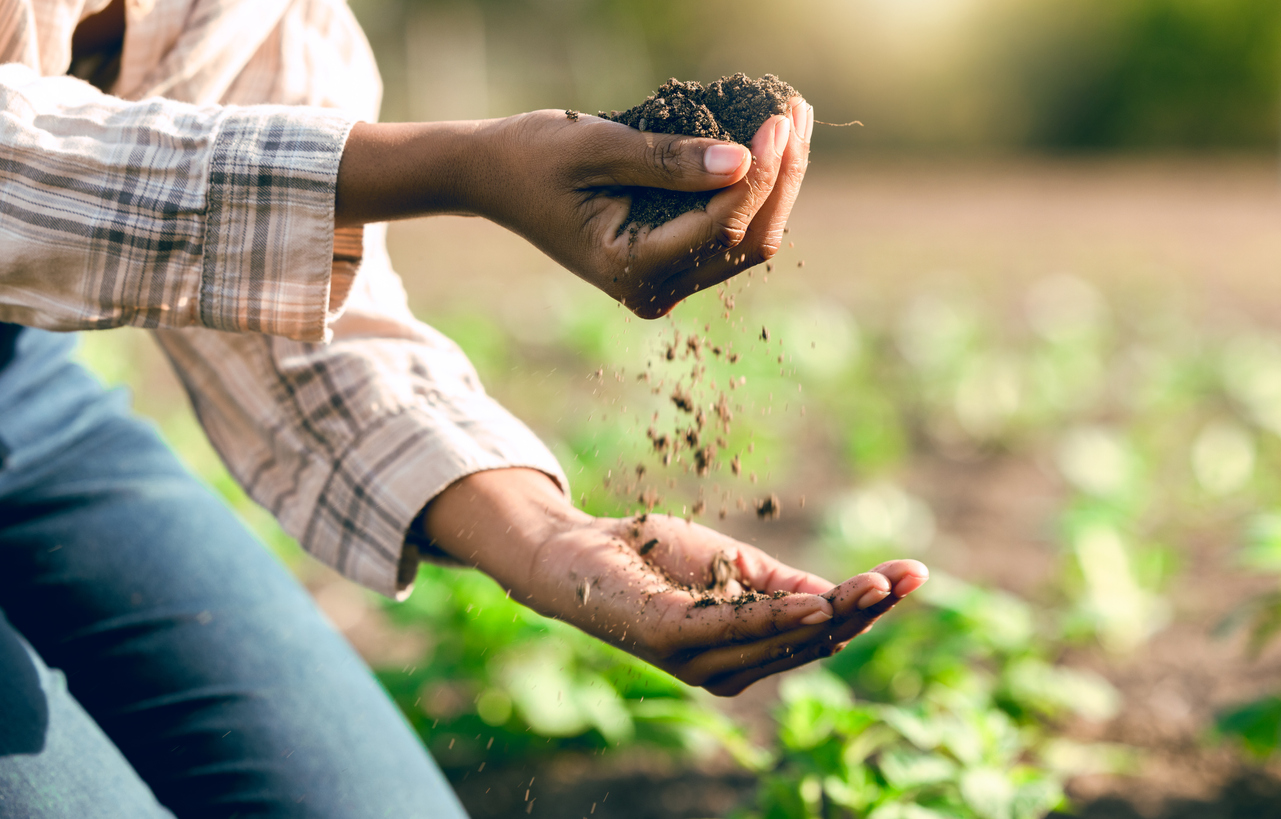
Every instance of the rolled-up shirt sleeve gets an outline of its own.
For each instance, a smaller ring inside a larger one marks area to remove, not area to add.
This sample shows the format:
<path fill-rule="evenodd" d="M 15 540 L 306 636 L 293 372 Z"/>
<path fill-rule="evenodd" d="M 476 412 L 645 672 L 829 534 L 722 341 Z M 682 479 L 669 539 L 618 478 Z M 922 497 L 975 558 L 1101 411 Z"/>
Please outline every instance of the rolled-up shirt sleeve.
<path fill-rule="evenodd" d="M 95 329 L 126 325 L 154 328 L 204 327 L 218 330 L 271 334 L 301 341 L 328 341 L 331 324 L 347 299 L 351 276 L 334 276 L 334 191 L 343 147 L 355 117 L 333 110 L 292 106 L 199 106 L 158 98 L 128 101 L 103 94 L 85 82 L 69 77 L 42 77 L 28 66 L 0 65 L 0 260 L 0 320 L 54 330 Z"/>

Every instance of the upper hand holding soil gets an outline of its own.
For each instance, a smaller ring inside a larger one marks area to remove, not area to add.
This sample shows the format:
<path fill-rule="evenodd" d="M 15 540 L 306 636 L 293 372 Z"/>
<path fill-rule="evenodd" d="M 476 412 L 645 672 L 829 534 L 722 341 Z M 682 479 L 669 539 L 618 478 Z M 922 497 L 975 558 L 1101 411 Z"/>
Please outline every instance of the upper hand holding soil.
<path fill-rule="evenodd" d="M 431 123 L 356 124 L 351 131 L 338 173 L 334 224 L 342 226 L 437 213 L 456 213 L 485 216 L 520 234 L 567 268 L 647 319 L 664 315 L 682 299 L 773 257 L 781 245 L 782 233 L 804 176 L 813 122 L 812 107 L 799 97 L 791 98 L 789 113 L 769 117 L 746 146 L 712 139 L 646 132 L 591 115 L 568 117 L 564 111 L 539 111 L 498 120 Z M 659 226 L 628 227 L 633 192 L 643 187 L 685 191 L 715 191 L 703 210 L 692 210 Z"/>
<path fill-rule="evenodd" d="M 486 215 L 522 235 L 564 266 L 624 304 L 640 317 L 652 318 L 667 314 L 680 300 L 772 257 L 781 246 L 782 234 L 806 169 L 813 108 L 797 96 L 788 114 L 769 117 L 756 133 L 748 150 L 733 143 L 693 137 L 646 132 L 585 114 L 573 121 L 560 111 L 537 111 L 508 120 L 502 139 L 500 185 L 484 209 Z M 685 191 L 717 191 L 702 209 L 693 209 L 657 227 L 631 223 L 632 194 L 638 187 Z"/>

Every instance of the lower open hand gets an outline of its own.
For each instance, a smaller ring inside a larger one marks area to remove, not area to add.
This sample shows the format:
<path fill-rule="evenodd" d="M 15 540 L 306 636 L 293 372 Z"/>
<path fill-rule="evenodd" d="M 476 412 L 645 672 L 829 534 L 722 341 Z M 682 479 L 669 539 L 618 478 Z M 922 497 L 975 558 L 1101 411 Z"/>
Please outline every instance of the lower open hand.
<path fill-rule="evenodd" d="M 835 653 L 928 579 L 928 570 L 916 560 L 893 560 L 836 585 L 785 565 L 757 549 L 682 519 L 653 514 L 623 519 L 597 519 L 573 509 L 544 474 L 516 469 L 478 473 L 450 487 L 429 506 L 425 525 L 440 546 L 490 574 L 517 599 L 540 612 L 568 622 L 663 669 L 682 680 L 720 695 L 734 695 L 759 679 Z"/>

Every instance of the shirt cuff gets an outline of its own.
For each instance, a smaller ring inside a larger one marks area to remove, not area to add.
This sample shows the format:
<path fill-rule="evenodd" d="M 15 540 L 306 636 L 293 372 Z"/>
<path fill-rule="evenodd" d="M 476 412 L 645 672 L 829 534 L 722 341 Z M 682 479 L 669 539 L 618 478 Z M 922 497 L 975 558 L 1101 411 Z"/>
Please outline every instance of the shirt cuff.
<path fill-rule="evenodd" d="M 356 119 L 333 111 L 285 106 L 228 107 L 215 136 L 210 157 L 203 260 L 198 294 L 199 324 L 213 329 L 235 332 L 255 332 L 313 342 L 330 340 L 331 306 L 345 303 L 346 293 L 331 293 L 331 286 L 351 288 L 351 277 L 334 277 L 334 209 L 337 173 L 347 137 Z"/>
<path fill-rule="evenodd" d="M 336 567 L 347 577 L 388 597 L 403 599 L 410 594 L 420 555 L 438 557 L 412 525 L 429 501 L 456 481 L 471 474 L 492 469 L 525 468 L 540 470 L 554 479 L 568 496 L 568 482 L 556 459 L 535 435 L 485 395 L 481 402 L 490 405 L 465 424 L 444 422 L 429 409 L 409 408 L 373 424 L 342 454 L 321 493 L 300 544 L 320 560 Z"/>

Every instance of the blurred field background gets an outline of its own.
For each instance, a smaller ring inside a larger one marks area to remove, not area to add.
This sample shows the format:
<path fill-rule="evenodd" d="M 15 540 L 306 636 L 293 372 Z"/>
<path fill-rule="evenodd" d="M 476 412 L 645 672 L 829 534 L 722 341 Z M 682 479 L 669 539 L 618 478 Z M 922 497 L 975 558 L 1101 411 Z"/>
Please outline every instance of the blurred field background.
<path fill-rule="evenodd" d="M 383 68 L 385 120 L 494 117 L 536 108 L 624 109 L 670 76 L 708 81 L 728 72 L 776 73 L 802 91 L 824 121 L 862 120 L 864 128 L 816 128 L 811 168 L 775 270 L 735 282 L 736 310 L 726 322 L 712 293 L 693 298 L 668 321 L 640 323 L 505 231 L 475 219 L 441 218 L 393 225 L 390 248 L 418 315 L 460 341 L 493 392 L 553 445 L 586 508 L 599 513 L 635 512 L 635 498 L 617 491 L 615 475 L 643 462 L 663 478 L 661 508 L 687 515 L 702 491 L 716 500 L 701 520 L 821 572 L 849 575 L 891 554 L 922 557 L 938 572 L 929 592 L 821 672 L 758 685 L 736 701 L 714 702 L 514 606 L 478 576 L 428 567 L 409 603 L 390 607 L 312 563 L 231 482 L 204 440 L 174 379 L 144 333 L 125 330 L 85 335 L 81 358 L 109 383 L 125 385 L 193 468 L 214 484 L 314 591 L 322 607 L 368 658 L 447 770 L 475 816 L 714 816 L 1032 817 L 1057 805 L 1063 785 L 1086 817 L 1276 816 L 1281 799 L 1281 654 L 1269 638 L 1281 622 L 1281 413 L 1281 5 L 1267 0 L 822 0 L 793 4 L 603 0 L 351 0 Z M 717 471 L 704 483 L 656 466 L 643 435 L 652 412 L 673 409 L 634 380 L 673 332 L 708 327 L 744 351 L 734 449 L 744 456 L 741 480 Z M 773 492 L 783 500 L 783 518 L 763 523 L 733 503 Z M 752 346 L 764 324 L 774 340 Z"/>

